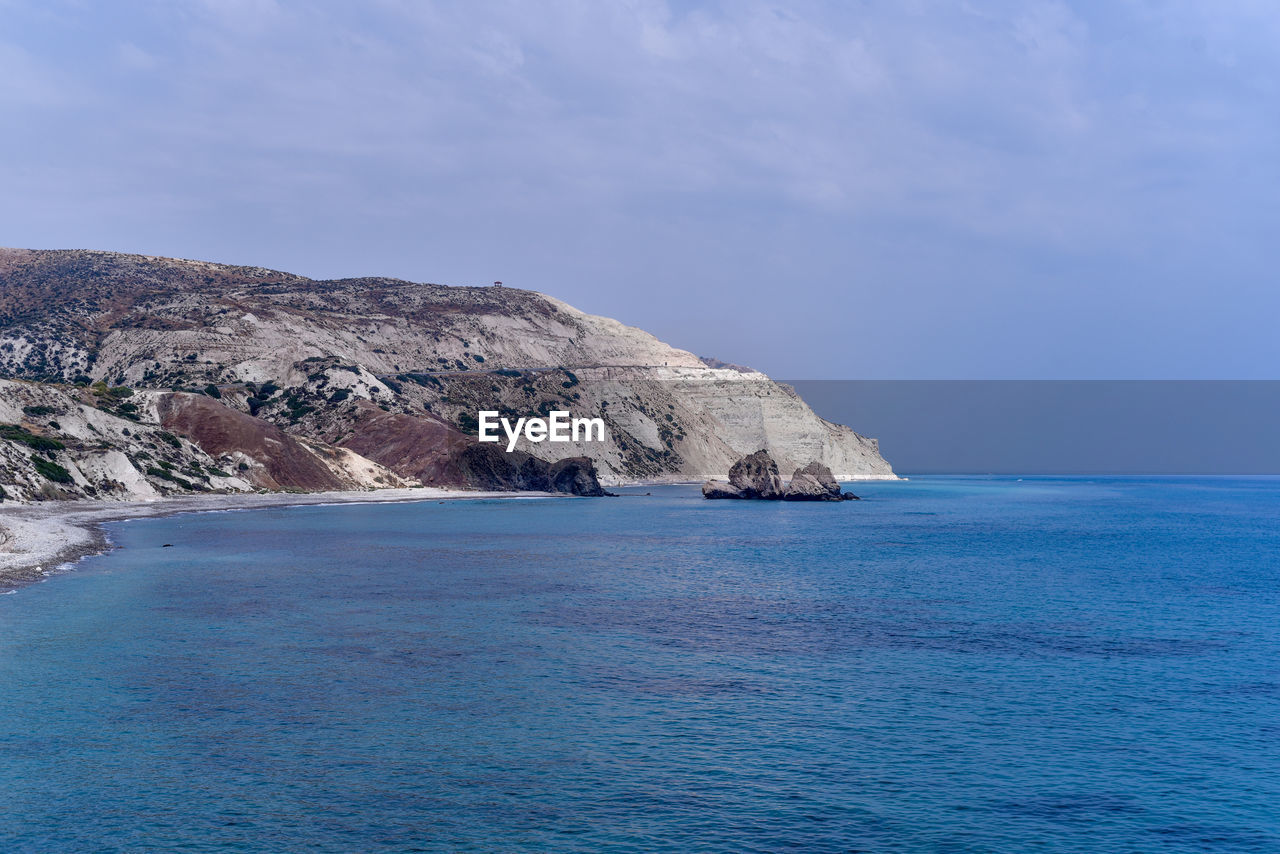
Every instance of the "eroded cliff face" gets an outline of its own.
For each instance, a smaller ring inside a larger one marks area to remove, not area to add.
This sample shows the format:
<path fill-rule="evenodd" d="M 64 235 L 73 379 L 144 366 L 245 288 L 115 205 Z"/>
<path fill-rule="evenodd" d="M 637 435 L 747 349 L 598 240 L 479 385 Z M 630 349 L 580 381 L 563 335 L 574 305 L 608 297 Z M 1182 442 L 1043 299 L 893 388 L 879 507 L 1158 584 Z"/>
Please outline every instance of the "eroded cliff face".
<path fill-rule="evenodd" d="M 163 393 L 150 395 L 151 408 L 161 426 L 189 440 L 207 454 L 228 464 L 234 463 L 244 478 L 256 487 L 271 490 L 327 491 L 374 487 L 396 487 L 409 485 L 389 469 L 346 448 L 337 448 L 288 434 L 275 425 L 230 408 L 207 396 L 184 393 Z"/>
<path fill-rule="evenodd" d="M 252 471 L 265 488 L 328 488 L 321 470 L 373 484 L 390 475 L 405 481 L 454 486 L 464 479 L 457 455 L 474 440 L 476 411 L 491 408 L 514 418 L 562 409 L 582 417 L 602 417 L 608 425 L 606 442 L 519 444 L 518 449 L 550 462 L 584 455 L 594 460 L 605 483 L 639 480 L 696 480 L 723 476 L 740 456 L 765 447 L 785 469 L 818 459 L 842 479 L 893 477 L 874 440 L 820 418 L 791 390 L 752 370 L 708 362 L 615 320 L 588 315 L 550 297 L 518 289 L 449 287 L 377 278 L 318 281 L 265 269 L 99 252 L 0 250 L 0 375 L 63 383 L 100 381 L 145 393 L 179 389 L 186 394 L 155 406 L 156 425 L 186 429 L 213 456 L 243 454 L 256 460 L 274 448 L 282 459 Z M 207 426 L 204 409 L 215 402 L 222 410 Z M 323 458 L 323 467 L 302 466 L 299 459 Z"/>
<path fill-rule="evenodd" d="M 147 500 L 168 495 L 266 490 L 312 491 L 394 487 L 408 484 L 389 470 L 351 451 L 293 437 L 271 424 L 241 413 L 205 396 L 184 393 L 136 392 L 126 388 L 80 388 L 0 379 L 0 481 L 4 499 L 23 502 L 83 498 L 118 500 Z"/>

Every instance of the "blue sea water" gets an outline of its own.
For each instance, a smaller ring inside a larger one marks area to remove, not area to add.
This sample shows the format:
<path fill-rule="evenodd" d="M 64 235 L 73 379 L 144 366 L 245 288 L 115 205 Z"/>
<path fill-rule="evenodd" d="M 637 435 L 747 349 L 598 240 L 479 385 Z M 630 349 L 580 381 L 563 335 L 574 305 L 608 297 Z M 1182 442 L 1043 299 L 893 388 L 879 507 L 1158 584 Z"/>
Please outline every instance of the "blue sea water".
<path fill-rule="evenodd" d="M 118 550 L 0 601 L 0 851 L 473 851 L 1280 852 L 1280 479 L 988 478 L 955 477 L 856 486 L 866 501 L 829 505 L 705 502 L 689 487 L 630 490 L 625 498 L 491 501 L 312 507 L 180 516 L 111 525 Z"/>

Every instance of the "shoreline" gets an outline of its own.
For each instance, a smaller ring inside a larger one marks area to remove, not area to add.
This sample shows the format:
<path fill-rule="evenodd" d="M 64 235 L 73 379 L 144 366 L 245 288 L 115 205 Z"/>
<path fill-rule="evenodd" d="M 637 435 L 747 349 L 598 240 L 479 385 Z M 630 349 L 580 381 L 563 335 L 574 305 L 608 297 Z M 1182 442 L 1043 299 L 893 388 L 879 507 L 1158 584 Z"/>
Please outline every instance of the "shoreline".
<path fill-rule="evenodd" d="M 363 491 L 359 490 L 304 493 L 249 493 L 167 497 L 150 501 L 103 502 L 90 499 L 0 507 L 0 593 L 7 593 L 43 579 L 86 558 L 109 552 L 113 547 L 103 524 L 140 518 L 155 518 L 182 514 L 299 506 L 386 503 L 407 503 L 431 501 L 568 497 L 558 493 L 474 491 L 428 487 Z"/>
<path fill-rule="evenodd" d="M 601 485 L 607 488 L 620 488 L 658 486 L 698 486 L 710 480 L 727 481 L 729 474 L 725 473 L 712 477 L 689 480 L 667 479 L 654 479 L 623 481 L 612 481 L 600 480 Z M 863 483 L 888 482 L 908 480 L 910 478 L 897 474 L 882 475 L 834 476 L 839 483 Z"/>
<path fill-rule="evenodd" d="M 114 548 L 102 525 L 112 522 L 193 513 L 244 510 L 275 507 L 466 500 L 570 497 L 560 493 L 479 491 L 434 487 L 376 489 L 298 493 L 230 493 L 172 496 L 146 501 L 105 501 L 88 499 L 5 505 L 0 505 L 0 595 L 44 579 L 88 557 L 104 554 Z M 703 481 L 654 480 L 612 484 L 614 488 L 685 485 L 696 486 Z M 862 481 L 904 480 L 898 476 L 857 478 Z"/>

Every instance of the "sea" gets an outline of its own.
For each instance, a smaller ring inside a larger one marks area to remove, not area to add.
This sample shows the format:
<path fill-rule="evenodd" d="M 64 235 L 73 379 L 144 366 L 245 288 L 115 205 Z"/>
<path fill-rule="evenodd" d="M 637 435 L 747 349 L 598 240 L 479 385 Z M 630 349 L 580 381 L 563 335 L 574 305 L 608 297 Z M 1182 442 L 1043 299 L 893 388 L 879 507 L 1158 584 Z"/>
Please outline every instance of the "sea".
<path fill-rule="evenodd" d="M 826 504 L 703 501 L 695 487 L 639 487 L 609 499 L 486 500 L 302 507 L 184 515 L 108 525 L 116 550 L 0 599 L 0 852 L 1280 852 L 1280 478 L 932 477 L 851 485 L 864 501 Z"/>

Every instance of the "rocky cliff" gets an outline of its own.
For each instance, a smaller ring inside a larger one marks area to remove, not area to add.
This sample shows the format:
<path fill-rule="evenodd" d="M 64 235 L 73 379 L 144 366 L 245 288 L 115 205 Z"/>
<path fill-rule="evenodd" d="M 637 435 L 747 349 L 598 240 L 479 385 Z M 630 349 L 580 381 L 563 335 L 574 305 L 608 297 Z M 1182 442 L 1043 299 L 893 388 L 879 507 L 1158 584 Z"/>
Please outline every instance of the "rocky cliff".
<path fill-rule="evenodd" d="M 414 483 L 449 485 L 468 482 L 463 452 L 475 442 L 477 410 L 492 409 L 515 418 L 560 409 L 606 421 L 606 442 L 520 444 L 518 450 L 545 462 L 589 456 L 606 482 L 702 479 L 724 475 L 741 455 L 765 447 L 785 470 L 818 459 L 842 479 L 893 477 L 874 440 L 819 418 L 792 390 L 755 371 L 697 357 L 614 320 L 585 314 L 549 296 L 505 287 L 450 287 L 379 278 L 319 281 L 266 269 L 103 252 L 0 250 L 0 375 L 17 381 L 0 385 L 0 422 L 65 445 L 53 455 L 123 454 L 141 480 L 113 468 L 126 491 L 169 490 L 175 482 L 148 473 L 149 436 L 157 430 L 180 438 L 182 460 L 228 473 L 199 481 L 207 488 L 320 489 Z M 24 496 L 49 482 L 36 472 L 30 489 L 17 483 L 32 472 L 28 445 L 0 436 L 11 473 L 7 482 Z M 111 449 L 87 450 L 95 436 L 72 436 L 82 423 L 109 427 Z M 30 407 L 50 406 L 56 417 L 30 416 Z"/>

